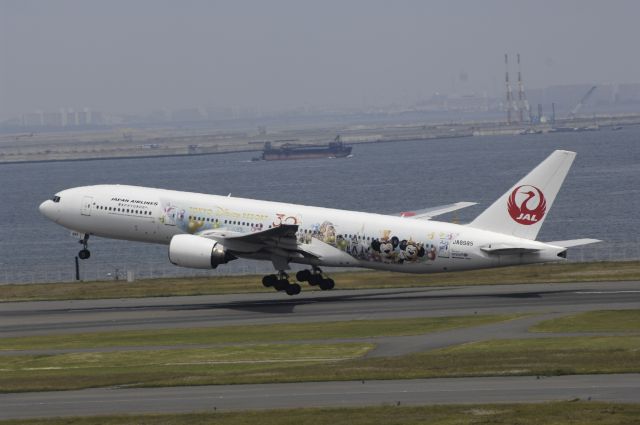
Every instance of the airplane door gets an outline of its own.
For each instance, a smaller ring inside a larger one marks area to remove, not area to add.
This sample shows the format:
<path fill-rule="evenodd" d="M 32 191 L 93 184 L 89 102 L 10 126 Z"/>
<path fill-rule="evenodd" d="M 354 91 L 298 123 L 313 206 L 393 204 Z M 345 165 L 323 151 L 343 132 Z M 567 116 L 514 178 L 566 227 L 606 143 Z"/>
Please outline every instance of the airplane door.
<path fill-rule="evenodd" d="M 441 235 L 438 245 L 438 258 L 450 258 L 451 239 L 449 234 L 445 236 Z"/>
<path fill-rule="evenodd" d="M 176 207 L 168 206 L 165 210 L 164 220 L 164 224 L 170 226 L 175 226 L 176 224 L 177 215 L 178 211 Z"/>
<path fill-rule="evenodd" d="M 81 214 L 86 216 L 90 216 L 93 202 L 93 197 L 88 196 L 84 196 L 82 200 L 81 209 Z"/>

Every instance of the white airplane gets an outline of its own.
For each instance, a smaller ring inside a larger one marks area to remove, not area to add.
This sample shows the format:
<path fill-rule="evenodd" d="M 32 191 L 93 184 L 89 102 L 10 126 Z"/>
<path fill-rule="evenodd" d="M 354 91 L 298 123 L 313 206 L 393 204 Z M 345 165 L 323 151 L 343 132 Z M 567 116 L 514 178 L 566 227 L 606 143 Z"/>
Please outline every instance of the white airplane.
<path fill-rule="evenodd" d="M 44 216 L 80 235 L 83 248 L 78 254 L 81 259 L 89 259 L 88 240 L 90 235 L 134 241 L 169 244 L 169 261 L 178 266 L 203 269 L 211 269 L 239 258 L 271 261 L 277 273 L 264 276 L 261 283 L 293 296 L 301 291 L 300 285 L 289 281 L 288 273 L 290 262 L 310 266 L 296 273 L 296 279 L 327 290 L 334 288 L 334 281 L 321 271 L 320 266 L 356 267 L 412 273 L 443 272 L 564 260 L 569 247 L 599 242 L 593 238 L 539 243 L 535 239 L 575 157 L 575 152 L 557 150 L 471 222 L 465 225 L 431 221 L 432 217 L 472 205 L 472 202 L 463 202 L 395 216 L 264 201 L 123 185 L 101 185 L 72 188 L 59 192 L 50 200 L 45 201 L 38 207 Z"/>

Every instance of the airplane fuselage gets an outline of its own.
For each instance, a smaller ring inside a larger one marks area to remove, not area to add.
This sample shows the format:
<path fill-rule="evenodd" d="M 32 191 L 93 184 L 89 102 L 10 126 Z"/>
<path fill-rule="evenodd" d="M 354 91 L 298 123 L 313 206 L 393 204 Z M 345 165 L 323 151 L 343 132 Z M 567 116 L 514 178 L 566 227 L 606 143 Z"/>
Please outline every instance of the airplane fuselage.
<path fill-rule="evenodd" d="M 413 273 L 439 272 L 562 260 L 561 256 L 565 248 L 463 225 L 428 220 L 300 205 L 124 185 L 99 185 L 74 188 L 59 192 L 53 200 L 46 201 L 39 207 L 46 216 L 64 227 L 83 234 L 148 243 L 169 244 L 174 236 L 184 234 L 217 238 L 258 233 L 285 225 L 297 225 L 296 241 L 300 252 L 314 255 L 297 255 L 290 249 L 280 254 L 276 247 L 269 250 L 243 249 L 239 242 L 233 252 L 235 257 L 266 260 L 283 263 L 297 263 L 316 266 L 358 267 Z M 530 251 L 501 254 L 491 248 L 499 245 L 523 247 Z"/>

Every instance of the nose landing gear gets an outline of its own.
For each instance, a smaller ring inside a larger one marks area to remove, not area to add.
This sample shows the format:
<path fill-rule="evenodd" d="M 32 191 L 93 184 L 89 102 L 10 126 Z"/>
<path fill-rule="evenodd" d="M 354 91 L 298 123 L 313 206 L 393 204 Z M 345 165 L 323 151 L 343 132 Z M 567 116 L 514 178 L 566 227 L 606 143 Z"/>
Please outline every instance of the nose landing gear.
<path fill-rule="evenodd" d="M 78 256 L 80 259 L 84 260 L 89 258 L 90 256 L 90 252 L 88 249 L 88 244 L 89 234 L 85 234 L 82 239 L 78 240 L 81 245 L 82 243 L 83 249 L 79 251 Z"/>

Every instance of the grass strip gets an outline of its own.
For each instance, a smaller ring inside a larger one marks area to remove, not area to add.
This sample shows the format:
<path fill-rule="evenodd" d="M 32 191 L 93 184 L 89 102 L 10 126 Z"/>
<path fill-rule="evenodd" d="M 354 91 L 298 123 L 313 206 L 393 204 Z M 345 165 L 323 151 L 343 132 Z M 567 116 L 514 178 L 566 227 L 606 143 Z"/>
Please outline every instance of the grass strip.
<path fill-rule="evenodd" d="M 452 347 L 404 356 L 384 358 L 367 358 L 340 362 L 330 369 L 322 372 L 322 380 L 363 379 L 405 379 L 438 377 L 538 375 L 545 376 L 576 374 L 621 373 L 640 372 L 640 336 L 581 337 L 495 340 L 464 344 Z M 318 372 L 314 369 L 295 368 L 286 372 L 302 381 L 318 379 Z M 276 371 L 272 370 L 272 379 L 277 377 Z M 243 379 L 252 379 L 249 373 Z"/>
<path fill-rule="evenodd" d="M 465 405 L 409 406 L 383 406 L 356 408 L 316 408 L 237 412 L 218 412 L 181 414 L 127 415 L 0 421 L 0 425 L 32 425 L 36 424 L 53 425 L 127 425 L 131 424 L 144 425 L 243 425 L 254 424 L 269 425 L 273 424 L 286 425 L 368 425 L 372 424 L 407 425 L 429 424 L 434 425 L 486 424 L 501 425 L 536 425 L 540 424 L 553 425 L 579 424 L 584 425 L 618 425 L 636 423 L 640 414 L 640 404 L 627 404 L 598 402 L 564 401 L 557 402 L 522 404 L 487 404 Z"/>
<path fill-rule="evenodd" d="M 147 351 L 131 353 L 123 352 L 70 354 L 46 356 L 6 356 L 2 358 L 4 370 L 0 374 L 0 391 L 60 390 L 114 385 L 161 386 L 350 380 L 431 378 L 436 377 L 579 374 L 640 372 L 640 336 L 584 337 L 513 340 L 498 340 L 466 344 L 448 348 L 404 356 L 383 358 L 368 358 L 356 357 L 372 348 L 367 344 L 314 344 L 282 345 L 267 351 L 266 346 L 244 347 L 224 347 L 226 357 L 245 361 L 229 363 L 220 362 L 214 353 L 220 353 L 219 349 Z M 264 359 L 274 358 L 273 350 L 281 350 L 283 360 L 265 363 Z M 251 350 L 254 357 L 242 355 L 243 350 Z M 323 356 L 328 356 L 332 361 L 321 361 Z"/>
<path fill-rule="evenodd" d="M 417 275 L 385 272 L 363 271 L 334 273 L 332 276 L 340 289 L 387 288 L 497 284 L 530 283 L 640 280 L 640 261 L 618 262 L 562 263 L 531 265 L 472 271 Z M 79 283 L 60 283 L 0 285 L 0 302 L 12 301 L 90 299 L 127 298 L 200 295 L 259 292 L 274 292 L 265 288 L 260 283 L 261 276 L 234 276 L 206 278 L 172 278 L 140 280 L 133 283 L 121 281 L 110 281 Z M 305 291 L 316 290 L 318 288 L 305 287 Z"/>
<path fill-rule="evenodd" d="M 157 381 L 179 381 L 183 385 L 188 385 L 192 377 L 208 377 L 215 380 L 219 377 L 228 383 L 236 380 L 235 376 L 249 372 L 259 374 L 274 366 L 287 368 L 301 366 L 305 368 L 316 365 L 323 367 L 348 359 L 363 356 L 374 344 L 360 343 L 341 343 L 337 344 L 269 344 L 246 346 L 231 346 L 200 349 L 192 349 L 73 353 L 46 355 L 4 356 L 0 368 L 0 392 L 63 390 L 120 385 L 156 385 Z M 268 375 L 263 375 L 263 379 L 268 379 Z"/>
<path fill-rule="evenodd" d="M 545 321 L 533 326 L 530 330 L 534 332 L 636 332 L 640 333 L 640 309 L 633 310 L 610 310 L 592 311 L 558 318 Z"/>
<path fill-rule="evenodd" d="M 418 335 L 433 332 L 500 322 L 520 318 L 524 315 L 512 314 L 510 315 L 485 315 L 377 320 L 362 320 L 313 323 L 288 323 L 264 325 L 228 326 L 203 328 L 169 329 L 134 331 L 119 331 L 4 338 L 0 339 L 0 350 L 97 348 L 108 347 L 165 346 L 196 344 L 258 343 L 290 341 L 362 338 L 388 336 Z"/>

